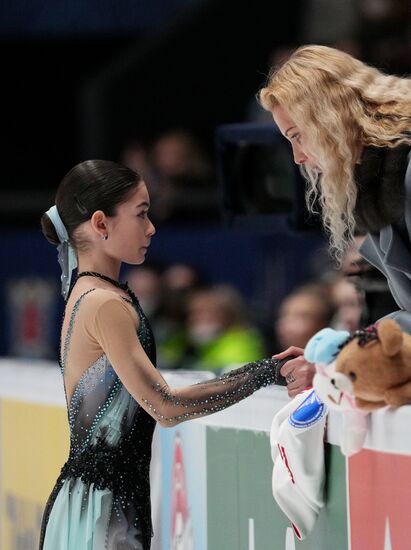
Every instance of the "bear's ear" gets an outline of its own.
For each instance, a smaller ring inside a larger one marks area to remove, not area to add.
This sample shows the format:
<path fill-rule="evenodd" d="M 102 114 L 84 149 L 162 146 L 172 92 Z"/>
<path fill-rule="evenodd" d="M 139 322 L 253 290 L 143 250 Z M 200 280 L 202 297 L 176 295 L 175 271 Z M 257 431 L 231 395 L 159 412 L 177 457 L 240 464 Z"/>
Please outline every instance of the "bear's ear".
<path fill-rule="evenodd" d="M 401 349 L 403 344 L 403 334 L 400 327 L 396 322 L 391 319 L 385 319 L 378 323 L 377 329 L 378 335 L 381 345 L 383 352 L 386 356 L 391 357 L 395 356 Z"/>

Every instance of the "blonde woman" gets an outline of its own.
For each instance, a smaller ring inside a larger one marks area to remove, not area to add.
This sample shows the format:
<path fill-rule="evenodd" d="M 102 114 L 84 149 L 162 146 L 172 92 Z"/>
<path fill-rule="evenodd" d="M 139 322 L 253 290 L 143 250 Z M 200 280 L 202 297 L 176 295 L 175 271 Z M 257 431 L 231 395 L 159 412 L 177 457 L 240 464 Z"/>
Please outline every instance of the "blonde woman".
<path fill-rule="evenodd" d="M 405 330 L 411 331 L 411 166 L 410 157 L 411 135 L 411 79 L 386 74 L 339 50 L 319 45 L 301 46 L 278 68 L 271 72 L 267 85 L 259 93 L 260 102 L 272 115 L 281 132 L 291 143 L 295 162 L 299 165 L 308 182 L 307 197 L 310 204 L 318 196 L 321 205 L 324 226 L 329 234 L 331 250 L 339 263 L 347 247 L 352 243 L 355 228 L 369 233 L 359 252 L 372 264 L 382 271 L 387 278 L 392 294 L 402 311 L 392 314 Z M 282 374 L 292 381 L 288 386 L 289 393 L 298 393 L 309 383 L 313 373 L 313 367 L 304 361 L 301 349 L 293 347 L 275 357 L 280 358 L 292 354 L 301 356 L 284 364 Z"/>

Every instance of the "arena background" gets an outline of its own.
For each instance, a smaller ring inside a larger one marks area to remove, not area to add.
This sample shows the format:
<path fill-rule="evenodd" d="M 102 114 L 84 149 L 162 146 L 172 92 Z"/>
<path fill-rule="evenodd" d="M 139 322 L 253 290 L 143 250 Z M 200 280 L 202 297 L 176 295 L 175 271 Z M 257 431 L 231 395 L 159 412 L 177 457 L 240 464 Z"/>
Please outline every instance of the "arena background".
<path fill-rule="evenodd" d="M 304 206 L 304 182 L 293 169 L 290 149 L 276 134 L 274 124 L 258 106 L 254 95 L 265 82 L 271 62 L 277 62 L 290 50 L 304 43 L 320 43 L 337 47 L 398 76 L 410 74 L 411 30 L 410 4 L 405 0 L 238 0 L 42 1 L 6 0 L 0 8 L 2 104 L 1 126 L 0 243 L 0 540 L 2 550 L 30 550 L 36 547 L 42 507 L 67 453 L 64 396 L 56 364 L 63 302 L 59 290 L 60 271 L 55 250 L 43 237 L 39 223 L 42 213 L 54 203 L 54 193 L 62 177 L 74 164 L 93 157 L 140 164 L 160 204 L 174 180 L 168 181 L 156 159 L 159 141 L 171 135 L 188 136 L 190 157 L 196 157 L 203 169 L 201 176 L 185 173 L 182 188 L 174 191 L 173 200 L 155 213 L 157 230 L 147 260 L 165 285 L 164 272 L 176 265 L 189 266 L 207 288 L 223 284 L 239 294 L 250 325 L 259 333 L 265 353 L 278 352 L 279 340 L 274 331 L 282 302 L 297 287 L 307 282 L 327 282 L 334 270 L 318 220 L 309 216 Z M 400 439 L 369 438 L 369 451 L 349 467 L 337 449 L 338 437 L 330 438 L 330 502 L 312 538 L 301 544 L 293 540 L 286 521 L 270 497 L 271 471 L 267 432 L 272 415 L 285 401 L 285 393 L 269 391 L 245 404 L 242 411 L 216 415 L 215 420 L 156 434 L 159 460 L 154 464 L 162 481 L 155 491 L 155 548 L 172 548 L 172 537 L 183 536 L 181 550 L 193 548 L 267 550 L 277 536 L 280 548 L 330 548 L 338 532 L 338 548 L 376 549 L 358 535 L 360 506 L 354 501 L 356 524 L 349 511 L 350 470 L 354 476 L 371 462 L 377 470 L 389 511 L 370 509 L 380 527 L 372 535 L 387 548 L 409 548 L 410 539 L 400 525 L 401 503 L 411 491 L 396 475 L 395 487 L 402 486 L 401 498 L 394 504 L 384 481 L 384 468 L 405 473 L 411 450 L 402 446 Z M 185 463 L 187 510 L 180 535 L 170 525 L 173 479 L 172 464 Z M 172 382 L 196 381 L 212 369 L 194 362 L 191 347 L 177 366 L 166 374 Z M 254 469 L 259 471 L 258 490 L 248 499 Z M 233 456 L 237 457 L 230 479 L 220 474 Z M 368 501 L 377 502 L 381 494 L 366 487 Z M 166 343 L 161 367 L 169 367 Z M 124 266 L 124 278 L 135 276 L 128 266 Z M 384 454 L 389 447 L 402 457 Z M 381 431 L 388 427 L 381 418 Z"/>

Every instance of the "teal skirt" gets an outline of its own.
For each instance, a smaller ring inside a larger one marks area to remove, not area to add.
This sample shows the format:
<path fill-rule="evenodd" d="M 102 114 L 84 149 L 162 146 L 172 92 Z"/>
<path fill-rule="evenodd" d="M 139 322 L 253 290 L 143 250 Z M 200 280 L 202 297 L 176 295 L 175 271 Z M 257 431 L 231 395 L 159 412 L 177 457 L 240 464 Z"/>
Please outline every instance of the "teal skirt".
<path fill-rule="evenodd" d="M 141 542 L 141 533 L 129 523 L 120 511 L 113 512 L 113 498 L 110 489 L 95 489 L 92 484 L 85 484 L 78 478 L 70 478 L 65 480 L 57 495 L 49 516 L 44 538 L 43 550 L 124 550 L 143 550 L 144 547 Z"/>

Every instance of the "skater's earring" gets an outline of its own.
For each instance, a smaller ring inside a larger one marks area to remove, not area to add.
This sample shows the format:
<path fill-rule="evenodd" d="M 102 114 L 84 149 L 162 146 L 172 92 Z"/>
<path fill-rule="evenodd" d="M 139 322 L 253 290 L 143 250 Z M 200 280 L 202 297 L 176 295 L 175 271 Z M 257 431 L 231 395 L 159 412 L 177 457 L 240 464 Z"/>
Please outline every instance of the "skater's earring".
<path fill-rule="evenodd" d="M 103 240 L 107 240 L 108 239 L 108 235 L 103 235 L 102 238 Z"/>

